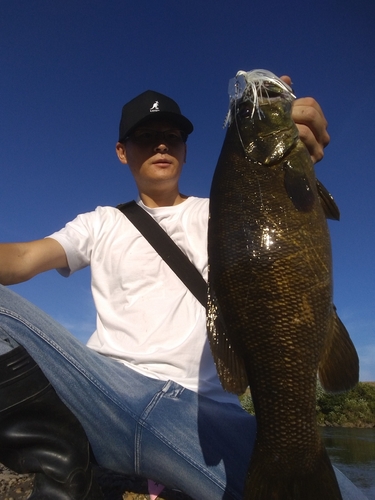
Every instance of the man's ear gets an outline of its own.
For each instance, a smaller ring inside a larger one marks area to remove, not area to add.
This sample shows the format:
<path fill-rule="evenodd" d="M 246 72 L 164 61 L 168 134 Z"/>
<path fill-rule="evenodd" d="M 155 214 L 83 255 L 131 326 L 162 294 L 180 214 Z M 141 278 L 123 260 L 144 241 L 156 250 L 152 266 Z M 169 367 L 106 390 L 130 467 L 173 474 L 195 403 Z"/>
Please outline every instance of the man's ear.
<path fill-rule="evenodd" d="M 185 142 L 185 150 L 184 159 L 184 163 L 186 163 L 187 155 L 187 145 Z"/>
<path fill-rule="evenodd" d="M 116 152 L 119 159 L 121 163 L 126 164 L 127 164 L 127 160 L 126 151 L 124 144 L 117 142 L 116 147 Z"/>

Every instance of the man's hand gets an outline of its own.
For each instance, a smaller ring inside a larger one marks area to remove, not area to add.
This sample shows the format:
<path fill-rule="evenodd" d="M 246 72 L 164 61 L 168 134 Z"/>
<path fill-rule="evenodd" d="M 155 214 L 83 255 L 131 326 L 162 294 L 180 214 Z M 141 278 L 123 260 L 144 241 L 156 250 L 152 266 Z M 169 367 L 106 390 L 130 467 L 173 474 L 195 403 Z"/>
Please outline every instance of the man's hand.
<path fill-rule="evenodd" d="M 315 99 L 310 97 L 295 99 L 292 110 L 292 117 L 299 131 L 300 137 L 306 146 L 311 156 L 314 163 L 320 161 L 324 155 L 324 149 L 328 144 L 330 140 L 330 137 L 327 131 L 327 122 L 320 106 Z M 287 76 L 282 76 L 281 79 L 290 86 L 291 84 L 291 79 Z"/>

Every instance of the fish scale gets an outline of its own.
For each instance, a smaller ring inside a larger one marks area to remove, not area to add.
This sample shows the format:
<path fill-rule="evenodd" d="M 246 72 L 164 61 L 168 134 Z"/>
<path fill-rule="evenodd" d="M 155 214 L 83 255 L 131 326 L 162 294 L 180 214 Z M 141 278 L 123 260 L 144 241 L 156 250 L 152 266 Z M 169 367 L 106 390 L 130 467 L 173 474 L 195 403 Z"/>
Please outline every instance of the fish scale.
<path fill-rule="evenodd" d="M 315 177 L 314 166 L 291 117 L 291 103 L 294 97 L 286 86 L 272 74 L 260 70 L 245 74 L 244 90 L 232 100 L 228 128 L 211 186 L 208 243 L 209 265 L 209 295 L 207 313 L 208 334 L 213 355 L 223 387 L 230 391 L 240 393 L 250 386 L 257 422 L 257 437 L 246 481 L 244 498 L 255 500 L 340 500 L 341 496 L 335 476 L 316 425 L 316 377 L 319 370 L 323 386 L 330 390 L 347 390 L 358 382 L 358 356 L 346 330 L 338 318 L 332 300 L 332 268 L 330 239 L 326 217 L 337 218 L 338 210 L 332 198 Z"/>

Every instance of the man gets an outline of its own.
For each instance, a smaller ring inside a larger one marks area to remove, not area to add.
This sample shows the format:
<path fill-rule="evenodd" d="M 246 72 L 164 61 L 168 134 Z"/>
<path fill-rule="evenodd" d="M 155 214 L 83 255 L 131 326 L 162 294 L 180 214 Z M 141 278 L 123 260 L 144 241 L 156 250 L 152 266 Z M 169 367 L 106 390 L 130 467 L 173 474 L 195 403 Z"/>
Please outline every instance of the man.
<path fill-rule="evenodd" d="M 205 310 L 123 214 L 114 207 L 99 207 L 93 212 L 80 215 L 63 229 L 44 239 L 26 243 L 0 245 L 0 283 L 7 285 L 22 282 L 44 271 L 55 269 L 66 276 L 90 264 L 92 273 L 92 291 L 97 311 L 97 329 L 85 347 L 45 314 L 4 287 L 0 287 L 0 461 L 18 472 L 37 472 L 32 499 L 52 498 L 80 500 L 102 498 L 93 478 L 89 461 L 88 441 L 95 459 L 101 466 L 126 474 L 137 474 L 179 489 L 197 499 L 242 498 L 243 484 L 255 434 L 255 419 L 242 410 L 236 397 L 221 389 L 205 334 Z M 194 127 L 171 98 L 153 91 L 146 91 L 123 106 L 117 152 L 120 162 L 128 164 L 137 185 L 141 207 L 154 217 L 206 278 L 207 274 L 206 238 L 208 214 L 208 200 L 185 196 L 179 192 L 179 179 L 186 156 L 186 139 Z M 313 98 L 295 100 L 293 115 L 313 159 L 319 161 L 329 140 L 324 115 Z"/>

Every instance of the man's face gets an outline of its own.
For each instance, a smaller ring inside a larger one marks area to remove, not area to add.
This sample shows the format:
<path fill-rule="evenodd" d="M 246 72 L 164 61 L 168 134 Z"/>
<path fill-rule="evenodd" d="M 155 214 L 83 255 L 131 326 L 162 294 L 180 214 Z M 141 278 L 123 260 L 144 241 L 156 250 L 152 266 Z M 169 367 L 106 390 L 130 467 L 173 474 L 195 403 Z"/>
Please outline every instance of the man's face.
<path fill-rule="evenodd" d="M 139 189 L 155 186 L 165 187 L 166 190 L 177 185 L 186 156 L 186 146 L 183 135 L 176 126 L 168 122 L 151 122 L 138 127 L 123 144 L 117 143 L 117 153 L 119 158 L 122 163 L 127 163 L 134 177 Z"/>

